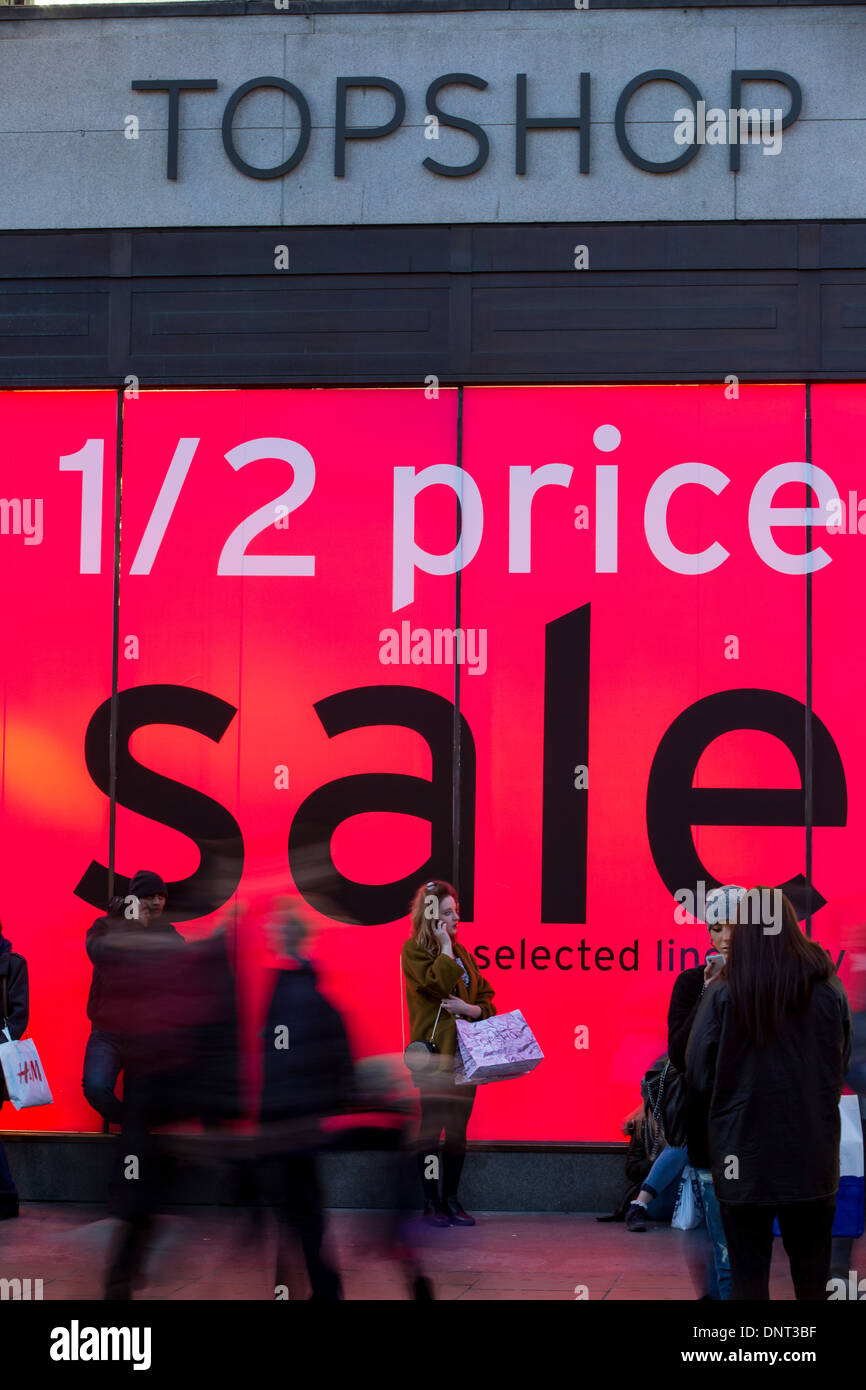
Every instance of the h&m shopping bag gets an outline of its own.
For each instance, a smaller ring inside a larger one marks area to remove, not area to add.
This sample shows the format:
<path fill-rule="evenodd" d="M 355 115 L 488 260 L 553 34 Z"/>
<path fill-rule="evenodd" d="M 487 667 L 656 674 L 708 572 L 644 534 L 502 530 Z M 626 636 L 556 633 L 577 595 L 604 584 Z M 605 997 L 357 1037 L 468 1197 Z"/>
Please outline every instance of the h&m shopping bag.
<path fill-rule="evenodd" d="M 0 1042 L 0 1068 L 5 1081 L 9 1099 L 16 1110 L 54 1103 L 53 1097 L 44 1074 L 35 1044 L 32 1040 L 11 1040 L 9 1030 L 4 1028 L 0 1034 L 6 1041 Z"/>
<path fill-rule="evenodd" d="M 455 1057 L 454 1081 L 459 1085 L 479 1085 L 523 1076 L 535 1069 L 544 1056 L 521 1011 L 514 1011 L 475 1022 L 456 1017 L 459 1052 Z"/>

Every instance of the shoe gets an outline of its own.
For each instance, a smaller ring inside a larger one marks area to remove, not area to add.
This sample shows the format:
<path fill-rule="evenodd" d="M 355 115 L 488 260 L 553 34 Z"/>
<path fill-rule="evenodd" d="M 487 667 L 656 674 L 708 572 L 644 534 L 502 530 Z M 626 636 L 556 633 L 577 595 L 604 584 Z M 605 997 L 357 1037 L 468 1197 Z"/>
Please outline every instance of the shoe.
<path fill-rule="evenodd" d="M 17 1193 L 0 1193 L 0 1220 L 17 1218 L 19 1215 L 19 1199 Z"/>
<path fill-rule="evenodd" d="M 449 1197 L 444 1199 L 444 1207 L 450 1224 L 461 1226 L 474 1226 L 476 1223 L 474 1218 L 465 1212 L 456 1197 Z"/>
<path fill-rule="evenodd" d="M 450 1225 L 449 1215 L 438 1202 L 428 1200 L 424 1202 L 423 1219 L 427 1225 L 438 1227 L 445 1227 Z"/>
<path fill-rule="evenodd" d="M 644 1232 L 647 1230 L 646 1219 L 646 1208 L 640 1203 L 634 1202 L 630 1204 L 628 1212 L 625 1219 L 625 1226 L 628 1231 L 635 1232 Z"/>

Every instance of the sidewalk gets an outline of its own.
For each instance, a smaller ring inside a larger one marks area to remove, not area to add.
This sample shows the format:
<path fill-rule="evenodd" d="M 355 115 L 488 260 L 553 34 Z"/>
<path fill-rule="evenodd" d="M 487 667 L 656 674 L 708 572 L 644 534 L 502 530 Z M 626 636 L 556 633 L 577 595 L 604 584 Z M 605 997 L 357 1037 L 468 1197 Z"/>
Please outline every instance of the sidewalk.
<path fill-rule="evenodd" d="M 683 1233 L 654 1223 L 645 1234 L 628 1233 L 620 1223 L 599 1224 L 592 1215 L 476 1213 L 476 1228 L 418 1229 L 422 1262 L 440 1300 L 483 1301 L 575 1301 L 575 1285 L 586 1285 L 589 1301 L 694 1300 L 696 1295 L 686 1264 Z M 270 1216 L 264 1212 L 258 1232 L 249 1224 L 246 1213 L 224 1208 L 183 1208 L 157 1218 L 145 1285 L 136 1294 L 136 1300 L 268 1300 L 274 1298 L 274 1239 Z M 0 1223 L 0 1278 L 42 1278 L 44 1300 L 100 1299 L 102 1273 L 115 1225 L 98 1206 L 28 1202 L 19 1219 Z M 400 1271 L 382 1250 L 383 1214 L 341 1210 L 328 1213 L 332 1252 L 343 1276 L 345 1298 L 352 1300 L 394 1300 L 408 1297 Z M 771 1294 L 773 1300 L 794 1299 L 782 1243 L 775 1241 Z M 301 1272 L 290 1288 L 290 1298 L 306 1298 L 305 1278 Z"/>

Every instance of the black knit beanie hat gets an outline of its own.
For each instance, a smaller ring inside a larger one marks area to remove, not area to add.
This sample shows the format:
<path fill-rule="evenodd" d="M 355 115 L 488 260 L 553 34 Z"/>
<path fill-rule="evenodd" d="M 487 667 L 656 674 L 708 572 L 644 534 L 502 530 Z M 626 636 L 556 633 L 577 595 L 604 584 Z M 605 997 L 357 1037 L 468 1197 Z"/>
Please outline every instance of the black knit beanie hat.
<path fill-rule="evenodd" d="M 153 871 L 141 870 L 136 872 L 130 882 L 129 889 L 130 893 L 140 898 L 150 896 L 157 893 L 167 896 L 167 891 L 165 883 L 159 875 Z"/>

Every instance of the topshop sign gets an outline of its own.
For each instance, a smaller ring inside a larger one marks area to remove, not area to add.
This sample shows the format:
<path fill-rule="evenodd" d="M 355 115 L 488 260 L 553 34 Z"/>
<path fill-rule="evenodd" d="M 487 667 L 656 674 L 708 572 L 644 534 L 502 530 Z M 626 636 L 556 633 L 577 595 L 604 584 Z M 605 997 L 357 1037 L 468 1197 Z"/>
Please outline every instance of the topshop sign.
<path fill-rule="evenodd" d="M 704 143 L 728 143 L 730 172 L 740 169 L 740 145 L 746 142 L 767 144 L 770 111 L 746 106 L 749 84 L 777 83 L 786 89 L 790 100 L 786 113 L 775 107 L 771 115 L 775 153 L 780 132 L 796 122 L 802 107 L 802 89 L 794 76 L 777 69 L 731 69 L 729 111 L 708 110 L 699 88 L 687 75 L 672 69 L 651 69 L 632 78 L 621 91 L 615 109 L 615 135 L 622 154 L 636 168 L 659 175 L 677 171 L 696 157 Z M 306 94 L 294 83 L 279 76 L 259 76 L 246 81 L 229 95 L 221 122 L 223 149 L 234 167 L 247 177 L 263 180 L 281 179 L 300 165 L 308 151 L 312 133 L 312 113 Z M 406 113 L 406 93 L 397 82 L 385 76 L 336 76 L 334 102 L 334 177 L 346 177 L 348 144 L 382 140 L 402 126 Z M 283 92 L 295 106 L 300 124 L 295 147 L 286 159 L 271 167 L 254 166 L 242 157 L 235 144 L 234 123 L 239 106 L 252 92 L 274 88 Z M 514 137 L 514 174 L 527 175 L 527 133 L 572 129 L 577 135 L 577 161 L 580 174 L 591 173 L 591 73 L 579 73 L 576 111 L 551 113 L 529 108 L 526 73 L 515 74 Z M 629 106 L 638 89 L 659 82 L 675 84 L 686 93 L 694 109 L 694 124 L 688 124 L 688 108 L 677 110 L 675 140 L 681 151 L 669 160 L 648 159 L 634 148 L 626 128 Z M 467 132 L 477 144 L 474 158 L 460 165 L 445 164 L 428 155 L 420 163 L 433 174 L 447 179 L 473 176 L 485 166 L 491 152 L 491 139 L 483 125 L 453 112 L 455 94 L 449 92 L 446 111 L 438 100 L 446 88 L 466 86 L 485 92 L 489 84 L 483 77 L 467 72 L 451 72 L 434 78 L 426 90 L 425 135 L 433 139 L 441 125 Z M 166 93 L 168 100 L 166 179 L 178 179 L 180 106 L 198 93 L 215 91 L 220 85 L 215 78 L 156 78 L 132 80 L 131 87 L 138 92 Z M 379 125 L 352 125 L 348 116 L 352 89 L 372 89 L 388 92 L 394 107 L 388 119 Z M 709 118 L 711 129 L 728 131 L 725 139 L 701 138 Z"/>

